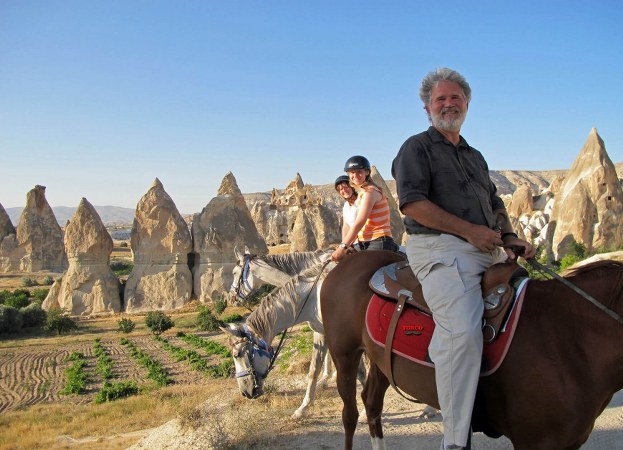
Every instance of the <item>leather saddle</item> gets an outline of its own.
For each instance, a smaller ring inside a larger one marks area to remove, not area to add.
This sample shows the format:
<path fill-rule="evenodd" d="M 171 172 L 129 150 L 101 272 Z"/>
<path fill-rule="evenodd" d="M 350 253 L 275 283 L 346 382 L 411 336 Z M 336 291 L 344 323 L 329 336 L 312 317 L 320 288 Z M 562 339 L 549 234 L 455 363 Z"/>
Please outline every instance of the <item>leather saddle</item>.
<path fill-rule="evenodd" d="M 406 399 L 411 400 L 402 393 L 395 384 L 392 371 L 392 345 L 398 321 L 406 305 L 414 307 L 426 314 L 433 316 L 424 298 L 421 285 L 411 269 L 407 261 L 401 261 L 378 269 L 369 281 L 370 288 L 385 299 L 397 302 L 388 328 L 385 345 L 385 365 L 390 383 L 398 393 Z M 486 344 L 494 341 L 508 316 L 508 312 L 512 305 L 516 288 L 523 279 L 528 277 L 528 272 L 514 260 L 492 265 L 484 274 L 481 282 L 484 302 L 483 325 L 483 339 Z"/>

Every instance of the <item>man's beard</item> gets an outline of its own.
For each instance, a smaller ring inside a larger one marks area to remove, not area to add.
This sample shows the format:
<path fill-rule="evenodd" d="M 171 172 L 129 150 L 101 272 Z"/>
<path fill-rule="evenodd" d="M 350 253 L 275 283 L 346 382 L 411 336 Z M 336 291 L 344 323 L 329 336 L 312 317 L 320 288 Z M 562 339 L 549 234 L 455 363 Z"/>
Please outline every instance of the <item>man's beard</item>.
<path fill-rule="evenodd" d="M 432 123 L 434 127 L 444 131 L 453 132 L 459 132 L 462 125 L 464 121 L 466 116 L 465 112 L 461 112 L 458 108 L 450 107 L 452 108 L 447 108 L 441 111 L 440 115 L 435 115 L 431 113 L 430 117 Z M 454 111 L 459 112 L 458 116 L 445 119 L 443 117 L 443 113 Z"/>

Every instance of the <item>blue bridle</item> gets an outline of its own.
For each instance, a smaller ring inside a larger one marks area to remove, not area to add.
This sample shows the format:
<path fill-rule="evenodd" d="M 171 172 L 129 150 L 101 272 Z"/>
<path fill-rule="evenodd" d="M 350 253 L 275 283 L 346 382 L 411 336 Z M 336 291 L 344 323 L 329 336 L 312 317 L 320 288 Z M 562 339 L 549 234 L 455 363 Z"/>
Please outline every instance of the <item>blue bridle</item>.
<path fill-rule="evenodd" d="M 255 255 L 245 255 L 242 268 L 242 273 L 235 285 L 233 281 L 230 289 L 235 289 L 236 296 L 246 301 L 248 297 L 253 294 L 253 290 L 250 285 L 248 281 L 251 260 L 253 259 Z M 245 295 L 242 291 L 242 285 L 249 291 L 249 295 Z"/>
<path fill-rule="evenodd" d="M 235 373 L 235 378 L 238 378 L 250 375 L 254 375 L 254 382 L 257 387 L 257 380 L 265 379 L 272 368 L 275 355 L 273 348 L 262 338 L 256 339 L 255 335 L 251 332 L 246 324 L 243 324 L 243 329 L 244 337 L 242 337 L 242 341 L 249 347 L 249 361 L 251 366 L 250 369 L 245 370 Z M 253 362 L 256 356 L 270 358 L 270 362 L 268 367 L 265 372 L 261 374 L 256 372 L 254 366 Z"/>

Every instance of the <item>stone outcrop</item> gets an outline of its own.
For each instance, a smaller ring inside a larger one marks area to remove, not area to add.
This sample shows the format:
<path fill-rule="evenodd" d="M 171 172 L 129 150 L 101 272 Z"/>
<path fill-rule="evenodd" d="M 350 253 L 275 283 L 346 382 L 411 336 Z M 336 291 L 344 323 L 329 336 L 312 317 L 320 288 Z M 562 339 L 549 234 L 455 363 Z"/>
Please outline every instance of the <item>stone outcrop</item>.
<path fill-rule="evenodd" d="M 95 209 L 86 199 L 82 198 L 75 214 L 65 229 L 65 247 L 69 263 L 69 268 L 60 280 L 56 282 L 57 286 L 50 291 L 42 306 L 47 310 L 54 307 L 60 307 L 74 315 L 93 315 L 119 312 L 121 308 L 119 288 L 121 284 L 110 268 L 110 256 L 113 249 L 113 241 Z"/>
<path fill-rule="evenodd" d="M 16 230 L 11 221 L 3 206 L 0 203 L 0 273 L 10 271 L 13 265 L 11 258 L 12 254 L 17 247 Z"/>
<path fill-rule="evenodd" d="M 406 238 L 404 222 L 399 210 L 398 205 L 389 188 L 375 166 L 372 166 L 370 176 L 373 181 L 382 189 L 384 194 L 387 198 L 390 211 L 390 219 L 392 236 L 396 242 L 400 245 Z"/>
<path fill-rule="evenodd" d="M 523 184 L 518 186 L 512 196 L 510 204 L 507 208 L 507 211 L 510 217 L 515 218 L 519 218 L 523 214 L 531 214 L 534 208 L 533 192 L 531 186 L 527 184 Z"/>
<path fill-rule="evenodd" d="M 623 229 L 623 194 L 616 170 L 606 151 L 604 143 L 594 127 L 589 134 L 587 140 L 564 180 L 557 193 L 550 224 L 555 226 L 551 243 L 551 250 L 555 259 L 560 259 L 571 250 L 574 242 L 584 245 L 589 252 L 599 248 L 617 248 L 621 245 Z"/>
<path fill-rule="evenodd" d="M 68 265 L 63 244 L 63 233 L 45 197 L 45 187 L 38 185 L 27 194 L 26 205 L 21 214 L 15 235 L 9 232 L 2 240 L 0 254 L 0 270 L 7 272 L 35 272 L 42 271 L 61 272 L 65 270 Z M 11 228 L 4 224 L 5 232 Z"/>
<path fill-rule="evenodd" d="M 259 233 L 253 220 L 233 174 L 229 171 L 224 178 L 216 196 L 203 208 L 202 212 L 194 217 L 192 226 L 193 248 L 194 255 L 193 282 L 194 293 L 198 299 L 204 302 L 216 299 L 223 296 L 229 289 L 232 282 L 232 271 L 237 261 L 234 252 L 234 246 L 242 247 L 247 246 L 253 254 L 267 254 L 268 250 L 265 241 Z"/>
<path fill-rule="evenodd" d="M 157 310 L 169 310 L 181 307 L 189 301 L 192 293 L 192 277 L 187 257 L 192 251 L 192 242 L 188 227 L 171 198 L 165 190 L 161 182 L 156 178 L 151 187 L 138 203 L 130 238 L 130 245 L 133 253 L 134 267 L 125 285 L 124 298 L 125 310 L 129 312 Z"/>
<path fill-rule="evenodd" d="M 313 251 L 326 248 L 339 242 L 341 237 L 341 230 L 336 212 L 338 204 L 330 201 L 325 205 L 325 196 L 321 195 L 313 186 L 304 184 L 301 176 L 297 173 L 295 177 L 282 192 L 274 188 L 268 202 L 261 201 L 254 203 L 251 209 L 254 222 L 258 230 L 269 246 L 284 244 L 290 244 L 290 251 Z"/>

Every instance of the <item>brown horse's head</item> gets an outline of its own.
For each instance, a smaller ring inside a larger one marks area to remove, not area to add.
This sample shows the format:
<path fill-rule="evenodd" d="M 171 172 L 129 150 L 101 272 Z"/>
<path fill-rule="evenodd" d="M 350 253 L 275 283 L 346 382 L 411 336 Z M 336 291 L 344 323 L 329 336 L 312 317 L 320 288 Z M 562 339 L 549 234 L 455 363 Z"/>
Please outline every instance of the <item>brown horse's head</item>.
<path fill-rule="evenodd" d="M 248 328 L 245 324 L 236 324 L 228 323 L 225 327 L 221 327 L 221 330 L 229 334 L 229 341 L 236 371 L 235 376 L 237 380 L 240 392 L 244 397 L 252 399 L 261 396 L 263 392 L 264 381 L 270 368 L 273 355 L 273 350 L 261 338 L 257 338 Z"/>

